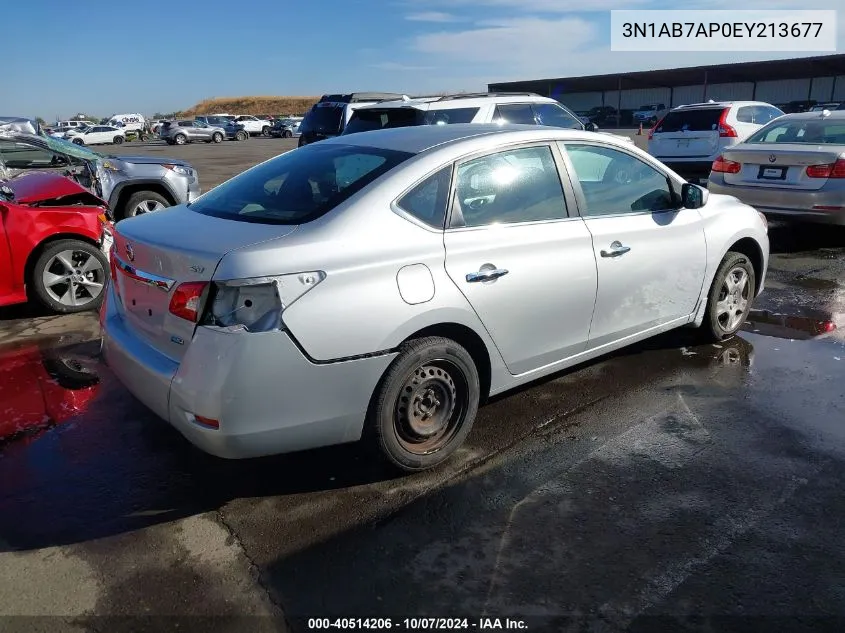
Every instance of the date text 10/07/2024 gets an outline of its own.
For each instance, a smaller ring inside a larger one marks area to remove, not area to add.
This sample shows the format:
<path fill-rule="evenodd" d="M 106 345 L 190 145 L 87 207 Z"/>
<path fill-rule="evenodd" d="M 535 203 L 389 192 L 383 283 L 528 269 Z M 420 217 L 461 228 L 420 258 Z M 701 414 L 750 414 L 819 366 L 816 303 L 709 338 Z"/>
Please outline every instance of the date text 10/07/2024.
<path fill-rule="evenodd" d="M 507 618 L 484 617 L 475 619 L 463 618 L 388 618 L 309 618 L 307 624 L 308 630 L 387 630 L 410 631 L 441 630 L 527 630 L 528 627 L 524 620 Z"/>

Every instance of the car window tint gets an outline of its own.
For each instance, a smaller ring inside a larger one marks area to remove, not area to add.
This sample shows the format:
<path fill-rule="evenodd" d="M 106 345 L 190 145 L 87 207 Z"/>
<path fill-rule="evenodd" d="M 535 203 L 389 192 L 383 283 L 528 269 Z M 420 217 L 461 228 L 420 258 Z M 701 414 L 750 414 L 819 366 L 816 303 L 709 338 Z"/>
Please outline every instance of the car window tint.
<path fill-rule="evenodd" d="M 526 124 L 535 125 L 534 113 L 530 104 L 501 104 L 497 106 L 494 117 L 494 121 L 505 123 L 518 124 Z"/>
<path fill-rule="evenodd" d="M 66 165 L 67 161 L 64 157 L 49 151 L 22 143 L 17 143 L 13 141 L 0 140 L 0 157 L 8 169 L 33 169 L 54 167 L 60 165 Z"/>
<path fill-rule="evenodd" d="M 281 155 L 249 170 L 213 189 L 191 204 L 189 208 L 199 213 L 232 220 L 273 224 L 298 224 L 308 222 L 330 210 L 412 155 L 406 152 L 359 146 L 315 143 Z"/>
<path fill-rule="evenodd" d="M 586 208 L 582 210 L 582 215 L 591 217 L 641 212 L 651 212 L 678 208 L 667 176 L 646 163 L 631 155 L 608 147 L 585 144 L 564 144 L 585 199 Z"/>
<path fill-rule="evenodd" d="M 538 103 L 533 105 L 534 112 L 536 113 L 538 121 L 540 125 L 580 130 L 584 128 L 580 120 L 573 116 L 561 106 L 551 103 Z"/>
<path fill-rule="evenodd" d="M 722 108 L 702 108 L 698 109 L 683 109 L 670 111 L 662 120 L 655 129 L 655 133 L 669 133 L 685 131 L 694 131 L 698 132 L 707 131 L 716 131 L 718 128 L 719 121 L 724 109 Z"/>
<path fill-rule="evenodd" d="M 480 226 L 501 223 L 514 223 L 567 218 L 566 205 L 558 172 L 549 146 L 514 149 L 486 156 L 465 162 L 458 167 L 455 205 L 456 215 L 454 226 Z"/>
<path fill-rule="evenodd" d="M 736 115 L 737 121 L 744 123 L 754 123 L 755 114 L 756 108 L 749 106 L 744 106 L 739 108 Z"/>
<path fill-rule="evenodd" d="M 428 111 L 425 115 L 425 123 L 434 125 L 466 123 L 471 123 L 480 109 L 476 108 L 459 108 L 439 109 Z"/>
<path fill-rule="evenodd" d="M 769 106 L 764 106 L 755 106 L 754 123 L 761 125 L 764 125 L 784 114 L 779 110 Z"/>
<path fill-rule="evenodd" d="M 829 144 L 840 145 L 845 144 L 845 124 L 834 121 L 814 119 L 808 120 L 798 120 L 774 122 L 755 133 L 747 139 L 746 143 L 791 143 L 814 144 Z"/>
<path fill-rule="evenodd" d="M 428 225 L 437 228 L 444 228 L 446 210 L 452 170 L 450 166 L 442 169 L 425 179 L 398 200 L 397 204 L 401 209 Z"/>

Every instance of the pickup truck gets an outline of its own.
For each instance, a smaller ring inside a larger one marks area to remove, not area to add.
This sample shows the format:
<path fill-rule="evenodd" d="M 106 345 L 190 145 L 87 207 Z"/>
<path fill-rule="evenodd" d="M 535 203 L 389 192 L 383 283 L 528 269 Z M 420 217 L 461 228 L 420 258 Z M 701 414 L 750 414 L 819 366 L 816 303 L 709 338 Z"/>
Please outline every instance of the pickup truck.
<path fill-rule="evenodd" d="M 264 120 L 251 115 L 242 115 L 235 118 L 235 123 L 242 125 L 245 131 L 251 135 L 260 135 L 269 136 L 272 124 L 269 120 Z"/>
<path fill-rule="evenodd" d="M 642 123 L 647 124 L 656 124 L 668 111 L 665 104 L 653 104 L 643 105 L 633 113 L 633 122 L 636 124 Z"/>

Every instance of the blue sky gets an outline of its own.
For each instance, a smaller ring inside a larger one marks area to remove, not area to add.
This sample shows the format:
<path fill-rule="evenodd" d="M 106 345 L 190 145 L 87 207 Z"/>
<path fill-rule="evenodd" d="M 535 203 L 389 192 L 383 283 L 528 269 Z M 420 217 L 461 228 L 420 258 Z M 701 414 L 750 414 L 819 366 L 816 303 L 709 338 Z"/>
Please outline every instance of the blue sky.
<path fill-rule="evenodd" d="M 102 116 L 120 112 L 165 112 L 188 107 L 207 97 L 249 95 L 306 95 L 359 90 L 384 90 L 414 94 L 450 90 L 484 90 L 488 81 L 569 76 L 795 56 L 791 54 L 683 53 L 612 53 L 609 47 L 609 9 L 659 9 L 670 5 L 664 0 L 323 0 L 288 2 L 284 0 L 208 0 L 196 3 L 126 3 L 102 0 L 79 0 L 71 4 L 42 0 L 4 3 L 4 66 L 0 113 L 56 119 L 81 111 Z M 742 0 L 741 9 L 830 8 L 821 2 L 806 4 L 797 0 Z M 723 9 L 727 20 L 737 0 L 672 2 L 673 9 Z M 838 51 L 845 51 L 845 11 L 838 18 Z"/>

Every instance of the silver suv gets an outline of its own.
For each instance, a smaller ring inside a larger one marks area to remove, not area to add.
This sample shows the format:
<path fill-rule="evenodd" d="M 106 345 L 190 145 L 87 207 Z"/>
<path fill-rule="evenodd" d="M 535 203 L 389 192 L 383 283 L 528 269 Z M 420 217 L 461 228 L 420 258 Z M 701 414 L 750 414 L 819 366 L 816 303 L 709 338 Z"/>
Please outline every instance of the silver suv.
<path fill-rule="evenodd" d="M 190 163 L 180 159 L 148 156 L 104 156 L 88 148 L 60 139 L 16 132 L 0 132 L 0 180 L 31 171 L 55 171 L 72 178 L 107 202 L 115 220 L 119 220 L 195 200 L 201 193 L 197 173 Z"/>
<path fill-rule="evenodd" d="M 183 145 L 189 142 L 193 142 L 200 141 L 210 143 L 220 143 L 227 138 L 227 133 L 225 128 L 218 126 L 213 126 L 198 120 L 181 120 L 163 123 L 159 131 L 159 136 L 170 145 Z"/>

